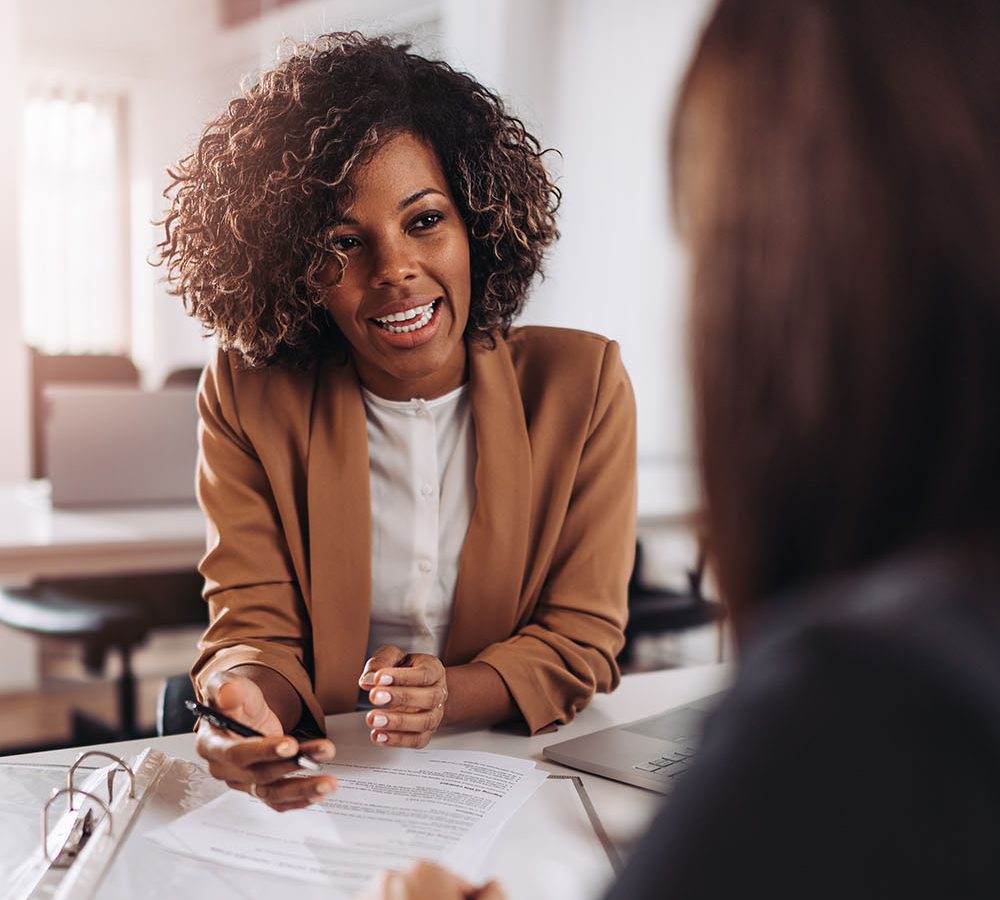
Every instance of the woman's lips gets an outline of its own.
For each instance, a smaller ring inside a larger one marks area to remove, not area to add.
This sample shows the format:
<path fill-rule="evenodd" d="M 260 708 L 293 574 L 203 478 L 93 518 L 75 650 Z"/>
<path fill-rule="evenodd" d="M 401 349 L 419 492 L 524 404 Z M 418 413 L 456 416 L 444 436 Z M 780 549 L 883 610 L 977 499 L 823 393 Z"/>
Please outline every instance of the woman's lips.
<path fill-rule="evenodd" d="M 381 340 L 395 348 L 412 349 L 425 343 L 434 337 L 440 325 L 443 300 L 439 297 L 427 303 L 418 303 L 410 305 L 405 309 L 368 319 L 370 327 Z"/>
<path fill-rule="evenodd" d="M 418 298 L 412 298 L 408 307 L 397 311 L 391 312 L 371 318 L 378 326 L 392 333 L 405 333 L 418 330 L 426 325 L 432 316 L 437 298 L 428 299 L 424 302 L 419 302 Z"/>

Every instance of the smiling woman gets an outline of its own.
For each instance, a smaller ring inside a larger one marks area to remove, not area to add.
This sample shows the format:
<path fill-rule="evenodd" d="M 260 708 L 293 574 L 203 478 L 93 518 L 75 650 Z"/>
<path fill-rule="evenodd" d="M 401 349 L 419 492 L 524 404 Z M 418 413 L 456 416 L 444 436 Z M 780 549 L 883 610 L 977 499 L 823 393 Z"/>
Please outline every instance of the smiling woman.
<path fill-rule="evenodd" d="M 614 341 L 574 330 L 511 327 L 555 233 L 558 194 L 543 165 L 539 145 L 495 95 L 468 76 L 381 39 L 338 33 L 299 49 L 207 126 L 195 152 L 177 164 L 161 252 L 178 294 L 221 344 L 202 381 L 199 496 L 209 524 L 208 551 L 201 565 L 212 619 L 192 674 L 202 698 L 266 736 L 240 739 L 201 723 L 198 747 L 216 776 L 282 810 L 304 805 L 336 787 L 328 775 L 289 779 L 298 749 L 329 759 L 334 747 L 321 737 L 325 715 L 365 706 L 374 744 L 424 747 L 441 724 L 475 727 L 520 718 L 532 733 L 569 720 L 595 693 L 616 687 L 634 542 L 635 418 L 631 389 Z"/>

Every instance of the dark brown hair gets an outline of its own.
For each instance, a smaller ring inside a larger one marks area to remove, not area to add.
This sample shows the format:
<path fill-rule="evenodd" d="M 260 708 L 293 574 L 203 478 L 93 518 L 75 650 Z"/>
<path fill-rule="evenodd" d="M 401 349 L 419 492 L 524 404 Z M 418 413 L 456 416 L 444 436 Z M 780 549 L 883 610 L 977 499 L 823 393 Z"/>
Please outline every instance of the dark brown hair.
<path fill-rule="evenodd" d="M 520 310 L 533 277 L 539 271 L 545 249 L 557 236 L 554 216 L 560 196 L 542 164 L 539 144 L 518 119 L 507 113 L 499 97 L 468 76 L 439 61 L 429 61 L 384 38 L 369 39 L 357 33 L 337 33 L 301 46 L 207 125 L 194 152 L 169 171 L 173 181 L 165 194 L 173 201 L 164 222 L 165 237 L 158 247 L 175 292 L 224 347 L 237 349 L 250 366 L 282 362 L 306 366 L 338 346 L 339 333 L 321 303 L 325 287 L 321 275 L 332 259 L 348 263 L 327 241 L 328 226 L 351 204 L 350 181 L 355 170 L 392 136 L 407 131 L 427 140 L 436 152 L 469 234 L 472 282 L 468 337 L 482 339 L 507 328 Z"/>
<path fill-rule="evenodd" d="M 915 544 L 986 534 L 1000 523 L 1000 5 L 994 0 L 721 0 L 701 39 L 681 91 L 672 129 L 673 175 L 678 219 L 693 253 L 692 354 L 697 434 L 712 553 L 721 589 L 738 614 L 803 580 L 859 565 Z"/>

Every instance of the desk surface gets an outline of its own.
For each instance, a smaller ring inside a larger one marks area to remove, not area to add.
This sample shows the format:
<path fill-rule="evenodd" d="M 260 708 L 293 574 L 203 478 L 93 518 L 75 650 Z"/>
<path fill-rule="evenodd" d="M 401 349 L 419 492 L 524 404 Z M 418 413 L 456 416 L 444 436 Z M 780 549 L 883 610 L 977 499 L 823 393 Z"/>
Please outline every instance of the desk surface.
<path fill-rule="evenodd" d="M 709 665 L 625 676 L 618 690 L 610 695 L 598 695 L 574 721 L 557 732 L 529 738 L 496 730 L 460 731 L 446 728 L 435 737 L 434 745 L 442 748 L 481 750 L 530 759 L 542 769 L 558 774 L 580 775 L 609 836 L 621 852 L 643 831 L 662 799 L 655 793 L 563 767 L 544 758 L 541 750 L 548 744 L 647 716 L 719 690 L 728 682 L 730 671 L 727 665 Z M 185 734 L 101 746 L 121 756 L 133 755 L 146 746 L 152 746 L 176 757 L 196 761 L 193 734 Z M 369 741 L 362 712 L 327 717 L 328 732 L 335 742 L 344 746 L 368 745 Z M 1 757 L 0 763 L 32 762 L 70 765 L 85 747 Z"/>
<path fill-rule="evenodd" d="M 0 584 L 10 586 L 29 583 L 40 577 L 72 577 L 113 573 L 133 574 L 194 567 L 205 551 L 205 521 L 196 504 L 67 509 L 52 507 L 45 480 L 20 484 L 0 484 Z"/>

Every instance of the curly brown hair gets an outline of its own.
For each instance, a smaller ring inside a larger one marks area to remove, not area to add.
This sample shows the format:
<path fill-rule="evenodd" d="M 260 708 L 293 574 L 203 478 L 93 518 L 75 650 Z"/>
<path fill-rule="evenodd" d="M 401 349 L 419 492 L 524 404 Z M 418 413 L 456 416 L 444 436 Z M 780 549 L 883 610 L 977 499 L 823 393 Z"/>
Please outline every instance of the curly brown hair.
<path fill-rule="evenodd" d="M 164 221 L 165 239 L 156 246 L 175 293 L 223 347 L 238 350 L 248 365 L 309 365 L 344 343 L 323 305 L 323 272 L 335 258 L 343 269 L 348 260 L 328 240 L 329 227 L 351 205 L 351 174 L 392 137 L 406 131 L 424 139 L 434 148 L 470 236 L 471 306 L 466 337 L 490 341 L 494 333 L 506 331 L 521 309 L 531 281 L 540 270 L 545 249 L 558 237 L 554 217 L 561 195 L 544 168 L 540 145 L 519 119 L 507 113 L 501 99 L 470 76 L 411 52 L 409 46 L 352 32 L 330 34 L 300 46 L 207 125 L 194 151 L 168 171 L 172 181 L 163 194 L 172 202 Z"/>

